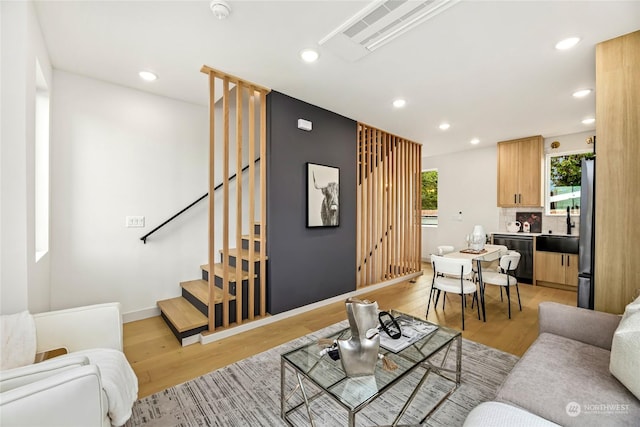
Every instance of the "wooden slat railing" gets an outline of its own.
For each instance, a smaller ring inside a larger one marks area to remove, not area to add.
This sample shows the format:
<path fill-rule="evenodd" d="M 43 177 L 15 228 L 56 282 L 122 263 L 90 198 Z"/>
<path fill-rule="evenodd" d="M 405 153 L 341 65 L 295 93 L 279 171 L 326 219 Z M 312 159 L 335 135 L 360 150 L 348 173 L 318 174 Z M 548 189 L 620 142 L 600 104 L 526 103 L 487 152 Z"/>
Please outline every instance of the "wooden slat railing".
<path fill-rule="evenodd" d="M 254 311 L 257 303 L 260 308 L 260 316 L 266 316 L 266 166 L 266 99 L 269 89 L 203 65 L 201 71 L 209 76 L 209 187 L 213 189 L 217 166 L 222 165 L 223 187 L 221 218 L 216 218 L 215 197 L 209 197 L 209 217 L 208 262 L 210 266 L 209 291 L 209 332 L 215 331 L 216 307 L 214 299 L 215 280 L 212 274 L 216 256 L 215 237 L 216 224 L 222 235 L 222 298 L 221 311 L 222 327 L 229 327 L 230 300 L 229 296 L 230 286 L 229 281 L 230 269 L 234 268 L 237 276 L 235 302 L 235 324 L 243 323 L 243 299 L 248 301 L 248 320 L 254 319 L 255 315 Z M 246 191 L 240 178 L 236 180 L 235 203 L 235 230 L 230 230 L 231 221 L 230 214 L 232 199 L 229 186 L 229 176 L 231 165 L 231 154 L 235 154 L 235 171 L 241 171 L 243 156 L 247 152 L 249 160 L 255 158 L 256 143 L 258 143 L 261 161 L 259 185 L 255 181 L 255 164 L 252 160 L 249 165 L 248 202 L 243 206 L 243 192 Z M 248 263 L 248 294 L 243 296 L 242 279 L 242 243 L 243 227 L 248 228 L 249 242 L 247 259 Z M 256 221 L 256 191 L 260 192 L 260 216 L 257 220 L 260 224 L 260 251 L 257 255 L 254 250 L 255 244 L 254 225 Z M 230 249 L 230 232 L 236 248 L 236 267 L 229 267 Z M 255 264 L 260 261 L 259 301 L 256 302 L 255 282 Z M 216 126 L 216 105 L 221 106 L 221 132 Z M 222 153 L 222 159 L 216 159 L 216 146 Z M 259 101 L 260 117 L 256 117 L 256 105 Z M 248 104 L 248 114 L 242 107 Z M 235 130 L 235 138 L 231 137 L 231 130 Z M 217 93 L 221 93 L 221 100 L 217 98 Z M 231 108 L 235 97 L 235 109 Z M 248 152 L 243 149 L 244 145 L 248 146 Z"/>
<path fill-rule="evenodd" d="M 364 124 L 358 123 L 358 144 L 357 233 L 357 284 L 358 288 L 417 272 L 421 270 L 420 256 L 421 244 L 420 215 L 420 196 L 421 145 Z"/>

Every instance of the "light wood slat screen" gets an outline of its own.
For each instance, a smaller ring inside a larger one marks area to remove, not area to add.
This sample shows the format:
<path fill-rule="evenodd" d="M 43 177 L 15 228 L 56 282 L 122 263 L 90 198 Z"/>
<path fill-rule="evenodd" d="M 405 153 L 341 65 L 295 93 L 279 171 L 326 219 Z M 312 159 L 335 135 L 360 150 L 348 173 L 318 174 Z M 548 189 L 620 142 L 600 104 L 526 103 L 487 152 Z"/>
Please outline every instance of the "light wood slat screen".
<path fill-rule="evenodd" d="M 357 287 L 359 288 L 421 271 L 421 188 L 421 145 L 362 123 L 358 123 L 358 158 L 357 173 L 358 177 L 357 198 Z"/>
<path fill-rule="evenodd" d="M 235 323 L 239 324 L 255 318 L 254 309 L 258 304 L 260 316 L 266 316 L 266 102 L 266 96 L 270 90 L 266 88 L 203 65 L 201 71 L 208 75 L 209 83 L 209 221 L 208 252 L 209 274 L 209 332 L 215 331 L 215 317 L 222 317 L 222 327 L 229 327 L 230 302 L 235 305 Z M 215 289 L 215 267 L 217 256 L 215 242 L 215 233 L 222 233 L 222 242 L 220 250 L 222 257 L 222 288 Z M 214 194 L 214 189 L 222 175 L 222 207 L 217 209 L 221 217 L 216 217 L 216 200 L 219 196 Z M 244 258 L 249 266 L 246 272 L 242 270 L 242 237 L 248 233 L 248 249 Z M 260 178 L 256 186 L 256 146 L 259 142 Z M 259 285 L 258 296 L 255 291 L 255 262 L 260 262 Z M 230 277 L 234 272 L 236 278 L 235 301 L 230 293 Z M 243 188 L 243 169 L 248 163 L 248 189 Z M 236 267 L 229 266 L 229 253 L 236 248 Z M 230 177 L 235 174 L 235 195 L 231 201 Z M 242 300 L 248 301 L 248 319 L 243 319 Z M 247 295 L 243 295 L 242 276 L 248 277 Z M 216 108 L 222 108 L 220 125 L 216 121 Z M 259 218 L 255 218 L 258 196 L 260 201 Z M 260 223 L 259 234 L 255 236 L 254 227 L 256 223 Z M 260 252 L 254 251 L 256 240 L 260 246 Z M 216 159 L 216 150 L 222 154 L 222 159 Z M 215 172 L 218 167 L 222 168 L 222 174 Z M 235 211 L 235 215 L 231 217 L 231 211 Z M 235 228 L 230 230 L 233 221 Z M 217 316 L 217 309 L 222 312 Z"/>

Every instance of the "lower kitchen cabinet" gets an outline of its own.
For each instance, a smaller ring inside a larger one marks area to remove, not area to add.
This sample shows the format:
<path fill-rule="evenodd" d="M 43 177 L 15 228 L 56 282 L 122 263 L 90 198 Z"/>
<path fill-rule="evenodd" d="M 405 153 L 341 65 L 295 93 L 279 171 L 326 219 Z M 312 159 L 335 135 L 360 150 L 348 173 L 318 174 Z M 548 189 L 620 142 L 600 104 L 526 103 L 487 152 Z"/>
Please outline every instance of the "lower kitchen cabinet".
<path fill-rule="evenodd" d="M 554 252 L 536 251 L 535 256 L 535 261 L 536 283 L 545 282 L 552 284 L 556 284 L 573 287 L 577 287 L 578 283 L 578 255 Z"/>

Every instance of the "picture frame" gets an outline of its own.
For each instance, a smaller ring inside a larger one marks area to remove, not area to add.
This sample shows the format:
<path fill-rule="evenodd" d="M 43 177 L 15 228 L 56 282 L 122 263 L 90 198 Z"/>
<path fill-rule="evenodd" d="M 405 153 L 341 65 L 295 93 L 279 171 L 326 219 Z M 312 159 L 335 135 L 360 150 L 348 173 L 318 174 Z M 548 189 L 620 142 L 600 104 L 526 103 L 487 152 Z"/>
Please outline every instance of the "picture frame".
<path fill-rule="evenodd" d="M 340 222 L 340 168 L 308 162 L 306 163 L 307 192 L 306 221 L 307 228 L 324 227 L 338 227 Z"/>

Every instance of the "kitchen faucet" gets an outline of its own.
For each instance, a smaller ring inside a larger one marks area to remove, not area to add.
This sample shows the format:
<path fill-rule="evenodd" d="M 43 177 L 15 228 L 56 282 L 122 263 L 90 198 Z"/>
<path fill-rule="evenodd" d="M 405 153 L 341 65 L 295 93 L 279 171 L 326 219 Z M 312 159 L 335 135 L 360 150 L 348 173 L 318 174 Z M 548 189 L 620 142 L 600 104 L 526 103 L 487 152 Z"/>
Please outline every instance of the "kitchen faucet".
<path fill-rule="evenodd" d="M 567 216 L 566 220 L 567 226 L 567 234 L 570 235 L 571 235 L 571 228 L 574 227 L 575 227 L 575 223 L 573 223 L 571 222 L 570 213 L 570 208 L 571 207 L 567 206 Z"/>

